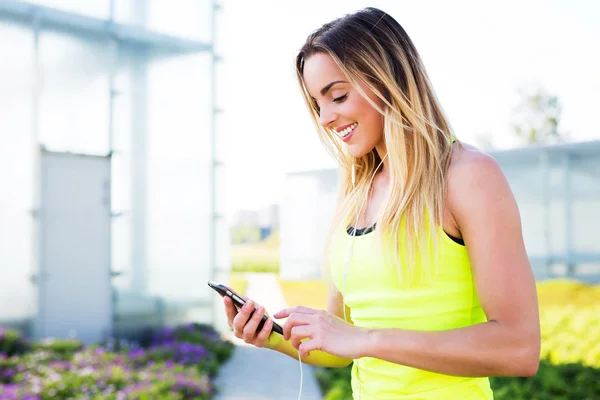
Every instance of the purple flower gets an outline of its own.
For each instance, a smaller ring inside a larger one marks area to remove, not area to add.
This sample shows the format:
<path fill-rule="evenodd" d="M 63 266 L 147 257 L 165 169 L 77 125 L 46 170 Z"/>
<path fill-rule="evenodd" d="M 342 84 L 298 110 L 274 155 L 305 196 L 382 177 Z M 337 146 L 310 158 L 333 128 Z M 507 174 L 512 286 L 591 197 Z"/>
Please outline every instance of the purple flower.
<path fill-rule="evenodd" d="M 9 368 L 3 371 L 3 377 L 6 378 L 12 378 L 14 376 L 15 372 L 12 368 Z"/>
<path fill-rule="evenodd" d="M 145 352 L 143 349 L 139 348 L 138 349 L 134 349 L 129 352 L 128 356 L 133 359 L 138 358 L 144 357 L 145 356 Z"/>
<path fill-rule="evenodd" d="M 19 386 L 16 384 L 7 384 L 3 385 L 0 385 L 0 394 L 16 394 L 17 390 L 18 392 Z"/>
<path fill-rule="evenodd" d="M 54 361 L 48 364 L 52 368 L 57 369 L 66 370 L 70 369 L 71 365 L 69 361 Z"/>

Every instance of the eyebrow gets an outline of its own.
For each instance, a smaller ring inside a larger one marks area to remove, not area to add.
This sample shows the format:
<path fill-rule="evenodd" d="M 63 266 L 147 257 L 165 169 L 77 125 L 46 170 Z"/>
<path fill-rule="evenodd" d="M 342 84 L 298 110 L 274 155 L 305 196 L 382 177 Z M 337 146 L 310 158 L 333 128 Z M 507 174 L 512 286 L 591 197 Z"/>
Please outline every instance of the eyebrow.
<path fill-rule="evenodd" d="M 338 80 L 330 83 L 321 89 L 320 94 L 323 96 L 330 90 L 333 85 L 340 83 L 348 83 L 347 81 L 339 80 Z"/>

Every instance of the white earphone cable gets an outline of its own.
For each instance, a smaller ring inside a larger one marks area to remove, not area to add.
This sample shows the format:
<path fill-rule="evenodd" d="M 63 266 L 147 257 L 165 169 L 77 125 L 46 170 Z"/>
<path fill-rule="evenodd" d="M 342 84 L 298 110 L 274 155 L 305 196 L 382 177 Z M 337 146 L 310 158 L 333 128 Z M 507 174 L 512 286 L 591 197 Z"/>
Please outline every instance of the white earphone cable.
<path fill-rule="evenodd" d="M 357 230 L 359 217 L 366 208 L 368 201 L 368 192 L 359 210 L 357 206 L 357 194 L 355 193 L 354 199 L 356 209 L 357 207 L 355 223 L 352 229 L 352 239 L 350 247 L 348 260 L 346 266 L 341 293 L 344 300 L 342 306 L 344 315 L 344 319 L 347 323 L 348 321 L 346 313 L 345 294 L 346 294 L 345 290 L 347 278 L 350 268 L 353 255 L 354 244 Z M 387 152 L 374 171 L 367 188 L 370 188 L 374 178 L 378 170 L 387 156 Z M 354 191 L 355 181 L 355 168 L 353 162 L 352 167 L 352 185 Z M 358 378 L 357 383 L 359 388 L 358 397 L 359 400 L 361 396 L 360 381 Z M 358 360 L 354 360 L 357 366 L 358 368 Z M 357 367 L 357 379 L 359 373 Z"/>
<path fill-rule="evenodd" d="M 298 357 L 300 368 L 300 384 L 298 396 L 298 400 L 302 399 L 301 398 L 302 391 L 303 385 L 303 373 L 302 362 L 300 354 L 300 352 L 298 352 Z"/>
<path fill-rule="evenodd" d="M 358 228 L 358 223 L 359 217 L 362 213 L 368 202 L 368 194 L 360 208 L 357 207 L 356 218 L 352 231 L 352 239 L 348 259 L 344 273 L 344 276 L 342 288 L 342 297 L 345 298 L 345 290 L 346 282 L 350 267 L 353 255 L 354 241 L 356 236 L 356 232 Z M 298 354 L 298 358 L 300 369 L 300 384 L 298 396 L 298 400 L 301 399 L 303 384 L 303 375 L 302 360 L 299 351 Z M 387 156 L 387 152 L 375 170 L 369 182 L 368 188 L 370 187 L 377 172 L 383 163 L 384 160 Z M 351 172 L 352 189 L 354 190 L 355 182 L 355 167 L 353 162 Z M 345 301 L 343 301 L 342 305 L 344 317 L 344 321 L 348 323 Z M 357 193 L 354 193 L 355 208 L 357 205 Z M 360 382 L 358 382 L 359 386 L 359 400 L 360 398 Z M 354 360 L 358 364 L 358 360 Z"/>

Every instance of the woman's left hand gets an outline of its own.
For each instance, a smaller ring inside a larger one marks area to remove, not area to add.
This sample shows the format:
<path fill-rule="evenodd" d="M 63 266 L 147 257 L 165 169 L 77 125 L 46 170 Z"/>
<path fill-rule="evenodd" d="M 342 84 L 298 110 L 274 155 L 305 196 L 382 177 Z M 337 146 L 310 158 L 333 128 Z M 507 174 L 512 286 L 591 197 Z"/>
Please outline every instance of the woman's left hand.
<path fill-rule="evenodd" d="M 283 327 L 285 341 L 291 339 L 291 343 L 298 351 L 301 357 L 306 357 L 312 350 L 320 350 L 341 358 L 352 359 L 360 358 L 367 335 L 367 330 L 350 324 L 338 317 L 323 310 L 320 310 L 300 306 L 283 309 L 272 316 L 277 319 L 289 317 Z"/>

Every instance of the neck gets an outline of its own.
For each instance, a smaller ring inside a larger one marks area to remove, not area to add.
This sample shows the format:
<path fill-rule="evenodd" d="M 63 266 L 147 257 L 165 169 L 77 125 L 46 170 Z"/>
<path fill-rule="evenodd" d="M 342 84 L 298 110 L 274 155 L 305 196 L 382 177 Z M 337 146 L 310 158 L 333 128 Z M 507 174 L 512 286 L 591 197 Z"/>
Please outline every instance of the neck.
<path fill-rule="evenodd" d="M 389 170 L 388 165 L 389 167 L 389 159 L 390 158 L 386 157 L 387 153 L 386 147 L 384 143 L 381 143 L 375 147 L 375 149 L 380 159 L 384 159 L 383 160 L 382 166 L 378 168 L 380 169 L 378 171 L 387 174 Z"/>

